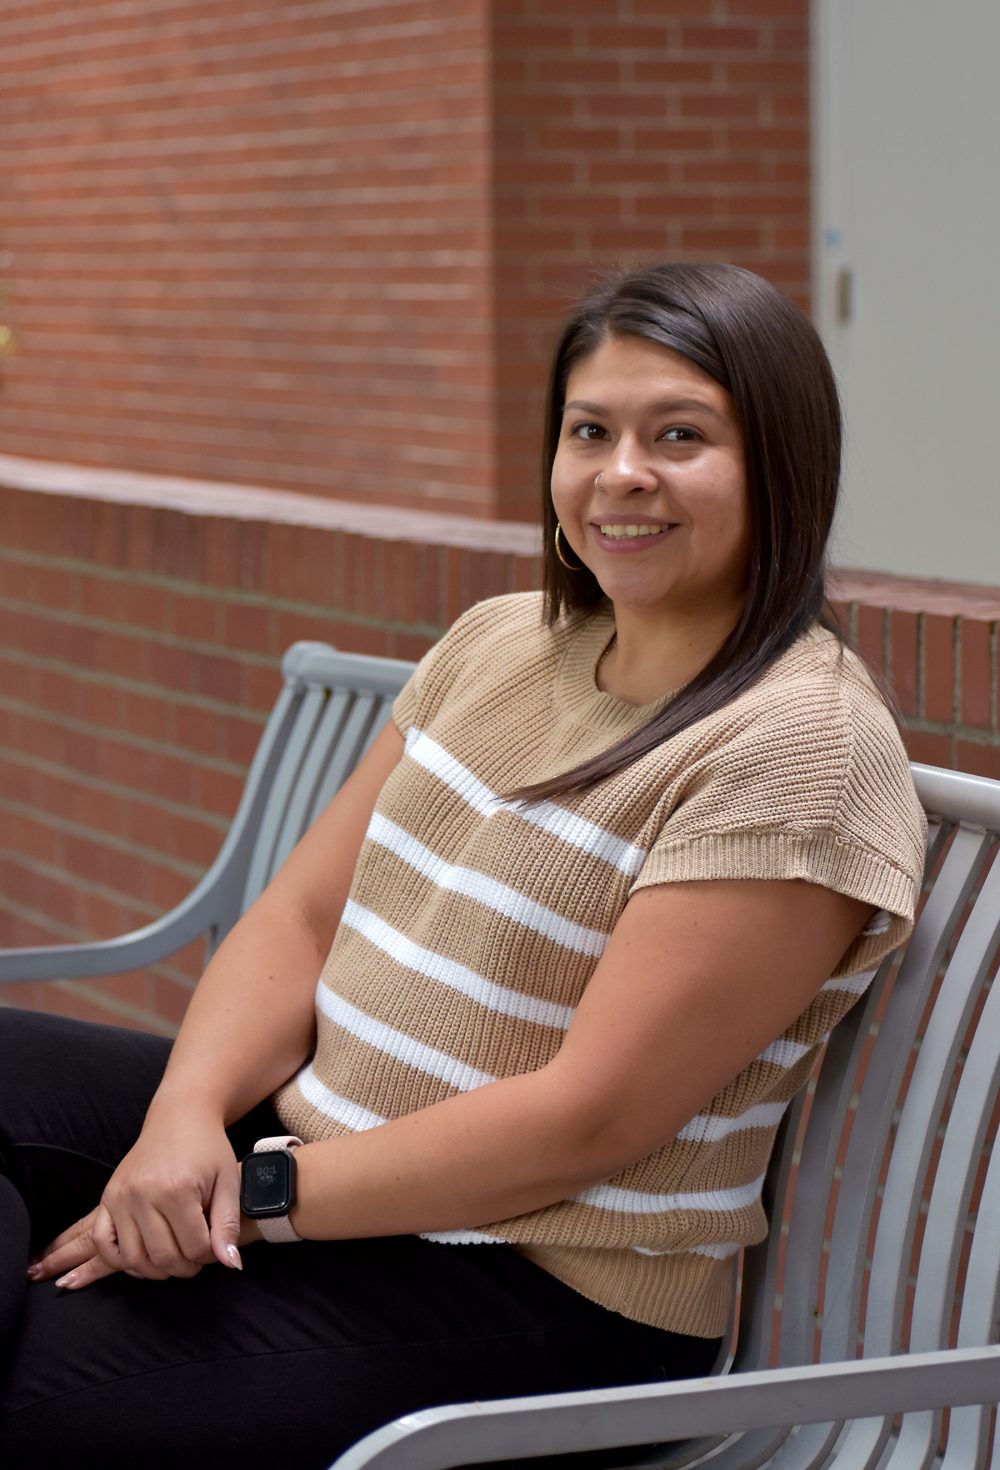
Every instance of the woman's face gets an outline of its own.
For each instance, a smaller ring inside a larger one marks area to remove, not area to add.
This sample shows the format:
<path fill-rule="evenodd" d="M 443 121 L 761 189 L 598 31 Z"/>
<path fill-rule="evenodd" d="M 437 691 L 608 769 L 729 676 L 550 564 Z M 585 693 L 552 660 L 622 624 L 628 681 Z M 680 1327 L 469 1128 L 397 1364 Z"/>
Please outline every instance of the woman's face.
<path fill-rule="evenodd" d="M 568 378 L 562 426 L 551 478 L 552 500 L 569 548 L 593 573 L 618 610 L 633 606 L 646 612 L 714 617 L 739 614 L 745 594 L 750 548 L 749 512 L 742 436 L 731 395 L 703 371 L 677 353 L 638 337 L 611 337 L 575 365 Z"/>

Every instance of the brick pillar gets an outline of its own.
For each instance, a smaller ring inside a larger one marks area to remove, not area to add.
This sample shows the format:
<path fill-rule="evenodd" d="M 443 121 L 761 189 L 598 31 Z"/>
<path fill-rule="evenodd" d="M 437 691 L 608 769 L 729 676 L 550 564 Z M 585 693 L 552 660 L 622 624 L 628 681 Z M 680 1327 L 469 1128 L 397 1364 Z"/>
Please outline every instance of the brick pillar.
<path fill-rule="evenodd" d="M 807 306 L 809 282 L 808 0 L 618 0 L 536 0 L 518 5 L 493 0 L 492 39 L 494 106 L 494 280 L 497 344 L 497 507 L 504 518 L 536 517 L 541 386 L 554 323 L 601 265 L 662 259 L 727 260 L 756 269 Z"/>

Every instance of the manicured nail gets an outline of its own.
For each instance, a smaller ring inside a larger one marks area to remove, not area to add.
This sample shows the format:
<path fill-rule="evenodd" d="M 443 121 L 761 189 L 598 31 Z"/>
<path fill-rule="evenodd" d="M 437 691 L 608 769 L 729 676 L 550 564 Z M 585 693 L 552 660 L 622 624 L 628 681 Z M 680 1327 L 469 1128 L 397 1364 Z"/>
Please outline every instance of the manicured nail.
<path fill-rule="evenodd" d="M 242 1263 L 239 1251 L 233 1243 L 226 1247 L 226 1254 L 232 1266 L 239 1270 L 243 1269 Z"/>
<path fill-rule="evenodd" d="M 28 1265 L 27 1272 L 28 1278 L 34 1280 L 38 1278 L 42 1271 L 42 1265 L 38 1262 L 33 1262 Z"/>
<path fill-rule="evenodd" d="M 54 1283 L 56 1287 L 65 1288 L 70 1288 L 76 1285 L 78 1280 L 77 1275 L 75 1271 L 71 1271 L 58 1278 Z"/>

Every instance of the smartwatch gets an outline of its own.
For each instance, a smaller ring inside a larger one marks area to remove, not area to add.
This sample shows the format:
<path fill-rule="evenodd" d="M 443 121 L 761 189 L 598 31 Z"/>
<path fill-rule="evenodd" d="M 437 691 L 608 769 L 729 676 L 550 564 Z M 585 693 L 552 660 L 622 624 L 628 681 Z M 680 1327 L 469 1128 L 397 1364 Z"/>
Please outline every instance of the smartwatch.
<path fill-rule="evenodd" d="M 275 1136 L 258 1140 L 252 1153 L 243 1160 L 240 1201 L 241 1210 L 244 1215 L 254 1220 L 263 1239 L 271 1243 L 288 1243 L 301 1241 L 287 1215 L 296 1202 L 296 1163 L 293 1150 L 302 1145 L 302 1140 L 293 1136 Z"/>

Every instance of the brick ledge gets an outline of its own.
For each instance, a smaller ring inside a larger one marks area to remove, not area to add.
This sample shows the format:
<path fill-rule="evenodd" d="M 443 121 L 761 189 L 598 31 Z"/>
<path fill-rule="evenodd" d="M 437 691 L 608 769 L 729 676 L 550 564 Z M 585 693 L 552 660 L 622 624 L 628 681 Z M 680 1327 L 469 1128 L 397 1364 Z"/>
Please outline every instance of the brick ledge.
<path fill-rule="evenodd" d="M 187 515 L 310 526 L 388 541 L 402 541 L 532 557 L 540 553 L 539 528 L 525 522 L 489 521 L 458 515 L 362 504 L 259 487 L 84 466 L 0 454 L 0 486 L 45 494 L 170 509 Z M 983 621 L 1000 621 L 1000 587 L 908 577 L 865 569 L 838 568 L 831 571 L 830 590 L 836 600 L 901 611 L 965 617 Z"/>
<path fill-rule="evenodd" d="M 0 454 L 0 486 L 45 494 L 170 509 L 187 515 L 310 526 L 388 541 L 405 541 L 527 556 L 537 555 L 540 549 L 539 529 L 530 523 L 490 521 L 460 515 L 372 505 L 225 482 L 204 481 L 112 469 L 101 469 Z"/>

